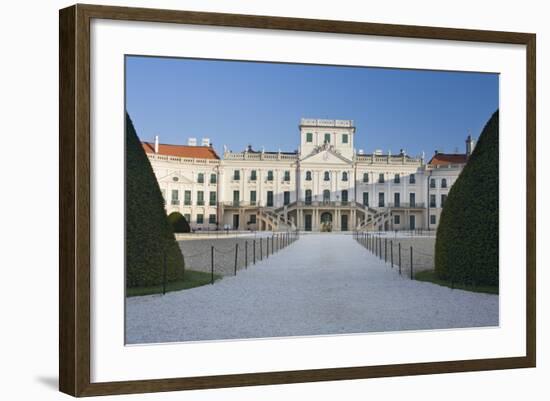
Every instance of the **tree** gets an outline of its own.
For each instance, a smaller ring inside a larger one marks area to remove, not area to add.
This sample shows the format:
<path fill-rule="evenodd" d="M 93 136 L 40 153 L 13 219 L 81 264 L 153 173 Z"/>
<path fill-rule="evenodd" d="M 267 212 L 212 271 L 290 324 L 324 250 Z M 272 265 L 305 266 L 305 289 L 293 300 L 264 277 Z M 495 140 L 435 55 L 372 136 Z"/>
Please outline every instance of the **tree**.
<path fill-rule="evenodd" d="M 126 249 L 126 284 L 128 288 L 142 286 L 149 286 L 161 284 L 163 280 L 165 259 L 166 261 L 166 281 L 171 281 L 183 279 L 184 261 L 164 208 L 164 200 L 151 166 L 138 137 L 130 117 L 126 114 Z"/>
<path fill-rule="evenodd" d="M 498 286 L 499 273 L 499 114 L 497 109 L 485 126 L 477 144 L 465 167 L 450 191 L 441 215 L 437 233 L 435 251 L 435 271 L 438 278 L 456 283 Z"/>
<path fill-rule="evenodd" d="M 171 225 L 174 232 L 175 233 L 188 233 L 191 231 L 190 226 L 186 219 L 185 218 L 181 213 L 177 212 L 172 212 L 169 216 L 168 214 L 168 219 Z"/>

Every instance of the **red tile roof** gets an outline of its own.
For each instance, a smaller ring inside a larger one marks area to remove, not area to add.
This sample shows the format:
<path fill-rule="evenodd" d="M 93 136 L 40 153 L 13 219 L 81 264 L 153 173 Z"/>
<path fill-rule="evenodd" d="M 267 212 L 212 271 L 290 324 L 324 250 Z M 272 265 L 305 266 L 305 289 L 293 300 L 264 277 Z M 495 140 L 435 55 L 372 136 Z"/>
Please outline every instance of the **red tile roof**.
<path fill-rule="evenodd" d="M 208 159 L 219 159 L 219 157 L 211 146 L 193 146 L 181 145 L 159 144 L 159 150 L 158 154 L 163 155 L 187 158 Z M 143 148 L 147 154 L 154 154 L 154 143 L 142 142 Z"/>
<path fill-rule="evenodd" d="M 436 153 L 429 162 L 429 164 L 436 165 L 461 164 L 465 164 L 467 161 L 467 154 L 452 154 Z"/>

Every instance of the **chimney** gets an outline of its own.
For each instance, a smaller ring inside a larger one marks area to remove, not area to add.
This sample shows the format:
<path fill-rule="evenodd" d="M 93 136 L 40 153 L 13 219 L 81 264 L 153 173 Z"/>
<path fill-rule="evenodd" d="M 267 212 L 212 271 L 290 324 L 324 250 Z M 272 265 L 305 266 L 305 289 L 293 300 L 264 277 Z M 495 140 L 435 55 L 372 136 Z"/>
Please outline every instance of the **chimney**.
<path fill-rule="evenodd" d="M 197 139 L 195 138 L 188 138 L 188 146 L 196 146 L 197 144 Z"/>
<path fill-rule="evenodd" d="M 207 148 L 210 144 L 210 139 L 208 138 L 202 138 L 201 146 L 206 146 Z"/>
<path fill-rule="evenodd" d="M 159 136 L 157 135 L 155 135 L 154 140 L 154 150 L 155 154 L 158 154 L 159 152 Z"/>

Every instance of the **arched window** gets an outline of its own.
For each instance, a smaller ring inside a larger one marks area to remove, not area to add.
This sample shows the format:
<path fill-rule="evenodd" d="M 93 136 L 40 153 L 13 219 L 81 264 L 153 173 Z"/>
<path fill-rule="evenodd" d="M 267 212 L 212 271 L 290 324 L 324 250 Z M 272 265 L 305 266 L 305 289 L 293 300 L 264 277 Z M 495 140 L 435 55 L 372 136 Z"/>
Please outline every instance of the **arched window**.
<path fill-rule="evenodd" d="M 325 171 L 324 174 L 324 181 L 330 181 L 330 173 L 327 171 Z"/>
<path fill-rule="evenodd" d="M 311 171 L 306 171 L 306 181 L 310 181 L 312 180 L 312 176 Z"/>
<path fill-rule="evenodd" d="M 441 181 L 441 187 L 443 188 L 447 188 L 447 181 L 444 177 Z"/>
<path fill-rule="evenodd" d="M 312 201 L 312 190 L 308 189 L 305 192 L 305 203 L 309 205 Z"/>
<path fill-rule="evenodd" d="M 323 193 L 323 202 L 330 202 L 330 191 L 328 190 L 324 190 Z"/>
<path fill-rule="evenodd" d="M 343 172 L 342 175 L 342 181 L 348 181 L 348 174 L 347 172 Z"/>
<path fill-rule="evenodd" d="M 430 179 L 430 188 L 434 188 L 436 187 L 436 183 L 435 179 L 431 178 L 433 179 Z"/>

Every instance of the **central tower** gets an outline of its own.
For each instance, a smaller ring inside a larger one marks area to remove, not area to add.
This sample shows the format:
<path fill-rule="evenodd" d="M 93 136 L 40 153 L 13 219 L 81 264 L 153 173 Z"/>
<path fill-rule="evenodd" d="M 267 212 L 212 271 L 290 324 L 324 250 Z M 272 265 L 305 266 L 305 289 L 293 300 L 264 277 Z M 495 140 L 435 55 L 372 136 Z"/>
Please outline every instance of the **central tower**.
<path fill-rule="evenodd" d="M 314 119 L 302 118 L 300 124 L 300 159 L 313 152 L 317 148 L 324 145 L 332 149 L 346 158 L 351 160 L 353 158 L 354 146 L 354 140 L 355 128 L 353 120 L 340 120 Z"/>

